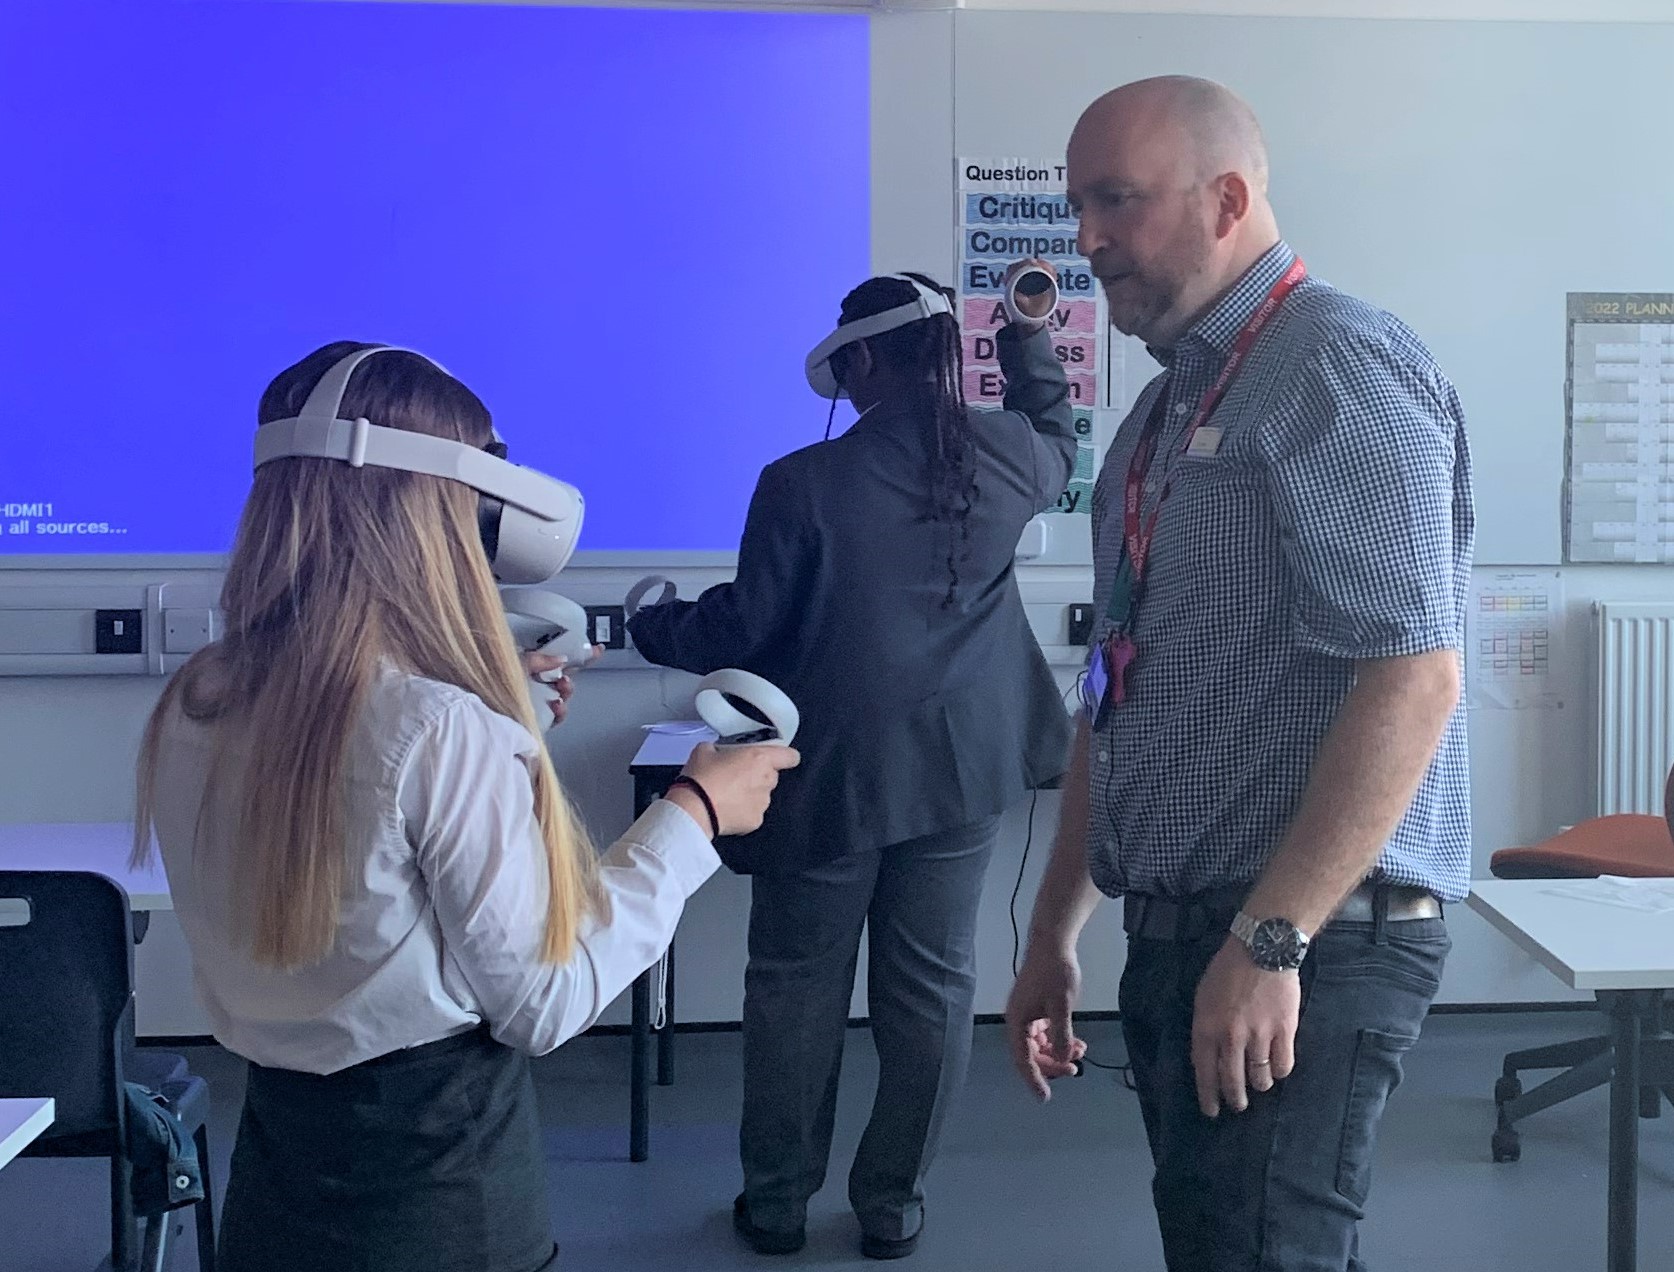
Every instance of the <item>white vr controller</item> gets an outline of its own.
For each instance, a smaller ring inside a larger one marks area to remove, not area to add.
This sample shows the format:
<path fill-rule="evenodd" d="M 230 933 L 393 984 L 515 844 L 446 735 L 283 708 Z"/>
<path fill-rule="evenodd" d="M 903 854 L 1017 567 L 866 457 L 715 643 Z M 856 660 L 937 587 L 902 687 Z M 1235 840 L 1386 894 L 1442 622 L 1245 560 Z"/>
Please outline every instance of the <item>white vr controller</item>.
<path fill-rule="evenodd" d="M 655 600 L 650 601 L 650 605 L 659 605 L 674 600 L 677 595 L 677 586 L 665 576 L 651 575 L 642 579 L 631 588 L 624 601 L 624 617 L 631 620 L 639 610 L 645 606 L 647 597 L 653 588 L 660 587 L 660 592 Z"/>
<path fill-rule="evenodd" d="M 701 718 L 718 736 L 718 746 L 761 745 L 791 746 L 800 725 L 800 712 L 787 694 L 764 678 L 739 669 L 721 669 L 701 679 L 695 695 L 695 706 Z M 625 598 L 624 611 L 630 619 L 645 606 L 653 589 L 659 589 L 656 599 L 649 603 L 656 606 L 676 599 L 677 586 L 664 576 L 651 575 L 636 583 Z M 760 718 L 752 717 L 733 704 L 740 703 L 752 709 Z"/>
<path fill-rule="evenodd" d="M 580 669 L 591 658 L 592 646 L 588 638 L 586 614 L 580 605 L 564 596 L 535 587 L 500 588 L 500 595 L 519 651 L 563 658 L 567 666 L 531 677 L 531 694 L 538 708 L 550 704 L 558 695 L 556 681 L 566 674 Z"/>
<path fill-rule="evenodd" d="M 1019 271 L 1007 284 L 1002 303 L 1011 322 L 1042 324 L 1056 309 L 1059 298 L 1058 284 L 1051 271 L 1037 266 L 1031 266 Z M 1044 315 L 1037 317 L 1024 312 L 1018 302 L 1020 297 L 1034 301 L 1044 296 L 1050 299 Z"/>
<path fill-rule="evenodd" d="M 718 746 L 759 745 L 791 746 L 800 725 L 800 715 L 796 706 L 782 690 L 763 678 L 739 669 L 722 669 L 701 679 L 696 692 L 695 705 L 700 717 L 718 734 Z M 736 700 L 754 709 L 762 719 L 754 718 L 735 707 Z"/>

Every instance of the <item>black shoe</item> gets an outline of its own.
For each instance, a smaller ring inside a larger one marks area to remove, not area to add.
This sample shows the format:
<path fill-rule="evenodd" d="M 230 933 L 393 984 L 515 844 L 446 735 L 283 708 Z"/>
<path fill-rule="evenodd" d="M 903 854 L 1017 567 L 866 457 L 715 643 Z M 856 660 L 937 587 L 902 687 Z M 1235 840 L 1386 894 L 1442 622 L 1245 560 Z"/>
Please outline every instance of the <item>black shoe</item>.
<path fill-rule="evenodd" d="M 862 1234 L 861 1250 L 864 1257 L 875 1260 L 893 1260 L 905 1258 L 913 1254 L 919 1241 L 921 1233 L 915 1233 L 909 1237 L 900 1239 L 888 1239 Z"/>
<path fill-rule="evenodd" d="M 750 1220 L 745 1196 L 741 1194 L 735 1199 L 733 1210 L 733 1225 L 737 1233 L 756 1253 L 766 1255 L 785 1255 L 799 1252 L 806 1243 L 805 1229 L 801 1227 L 791 1230 L 775 1230 L 758 1227 Z"/>

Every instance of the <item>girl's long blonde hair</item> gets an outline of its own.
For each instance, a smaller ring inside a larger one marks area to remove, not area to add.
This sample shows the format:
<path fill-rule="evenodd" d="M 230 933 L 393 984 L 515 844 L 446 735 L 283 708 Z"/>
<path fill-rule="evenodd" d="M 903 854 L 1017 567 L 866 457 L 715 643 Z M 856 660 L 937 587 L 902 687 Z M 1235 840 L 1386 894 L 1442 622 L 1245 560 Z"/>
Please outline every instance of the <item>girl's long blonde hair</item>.
<path fill-rule="evenodd" d="M 315 458 L 289 458 L 260 467 L 247 500 L 222 592 L 225 637 L 194 656 L 169 684 L 146 726 L 138 765 L 134 862 L 150 858 L 160 740 L 171 712 L 248 739 L 233 884 L 247 911 L 252 956 L 262 964 L 291 969 L 317 962 L 334 947 L 341 899 L 352 878 L 345 835 L 349 743 L 381 663 L 460 687 L 541 737 L 478 529 L 476 491 L 444 478 Z M 467 387 L 417 355 L 391 350 L 362 361 L 349 380 L 339 415 L 485 447 L 493 437 L 489 411 Z M 542 746 L 530 776 L 552 884 L 542 947 L 546 961 L 568 961 L 584 918 L 602 907 L 595 854 Z M 295 416 L 327 368 L 366 345 L 340 341 L 320 349 L 276 377 L 260 400 L 259 423 Z M 221 780 L 233 748 L 218 744 L 203 805 Z"/>

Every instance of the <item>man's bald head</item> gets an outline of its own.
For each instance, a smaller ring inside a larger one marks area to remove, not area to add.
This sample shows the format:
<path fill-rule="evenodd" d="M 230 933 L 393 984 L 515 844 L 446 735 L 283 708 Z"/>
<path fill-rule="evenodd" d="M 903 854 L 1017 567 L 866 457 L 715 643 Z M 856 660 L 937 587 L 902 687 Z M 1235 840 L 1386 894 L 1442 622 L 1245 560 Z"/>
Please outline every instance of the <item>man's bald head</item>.
<path fill-rule="evenodd" d="M 1235 93 L 1214 81 L 1188 76 L 1163 76 L 1131 83 L 1107 93 L 1087 108 L 1076 128 L 1076 134 L 1144 133 L 1166 142 L 1197 180 L 1207 180 L 1225 173 L 1240 173 L 1262 194 L 1266 194 L 1269 168 L 1265 139 L 1253 109 Z"/>
<path fill-rule="evenodd" d="M 1156 344 L 1171 344 L 1279 238 L 1267 196 L 1268 160 L 1261 129 L 1251 108 L 1228 88 L 1201 78 L 1170 76 L 1134 82 L 1101 96 L 1081 116 L 1070 139 L 1067 159 L 1069 196 L 1081 219 L 1080 243 L 1109 299 L 1112 322 L 1124 331 Z"/>

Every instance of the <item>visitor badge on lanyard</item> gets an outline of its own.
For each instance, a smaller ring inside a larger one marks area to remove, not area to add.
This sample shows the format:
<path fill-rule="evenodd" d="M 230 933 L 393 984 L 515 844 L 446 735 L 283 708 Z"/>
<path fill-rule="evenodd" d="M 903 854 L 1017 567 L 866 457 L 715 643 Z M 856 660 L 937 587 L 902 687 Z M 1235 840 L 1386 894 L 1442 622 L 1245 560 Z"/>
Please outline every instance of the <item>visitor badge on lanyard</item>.
<path fill-rule="evenodd" d="M 1157 453 L 1167 391 L 1160 390 L 1130 462 L 1124 494 L 1124 530 L 1123 549 L 1106 615 L 1112 625 L 1106 637 L 1094 645 L 1083 681 L 1083 700 L 1095 729 L 1101 726 L 1114 706 L 1121 706 L 1127 698 L 1129 674 L 1140 653 L 1133 635 L 1152 545 L 1160 513 L 1172 489 L 1167 474 L 1148 518 L 1141 515 L 1151 467 Z M 1218 452 L 1224 430 L 1206 426 L 1268 321 L 1306 275 L 1306 266 L 1297 258 L 1258 306 L 1236 338 L 1224 368 L 1198 406 L 1185 432 L 1184 453 L 1196 457 L 1210 457 Z"/>

